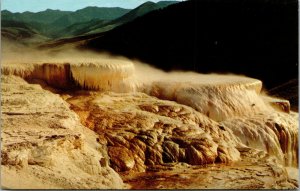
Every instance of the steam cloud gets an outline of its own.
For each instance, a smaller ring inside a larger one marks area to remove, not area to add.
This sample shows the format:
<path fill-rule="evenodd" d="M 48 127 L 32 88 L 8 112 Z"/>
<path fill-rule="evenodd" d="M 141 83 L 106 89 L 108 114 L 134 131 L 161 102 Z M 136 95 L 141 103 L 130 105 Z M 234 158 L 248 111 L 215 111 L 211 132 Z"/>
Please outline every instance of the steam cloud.
<path fill-rule="evenodd" d="M 278 159 L 287 165 L 295 165 L 297 160 L 297 140 L 298 126 L 289 124 L 296 124 L 295 119 L 288 115 L 280 113 L 277 115 L 270 115 L 273 113 L 279 113 L 263 97 L 261 93 L 262 86 L 262 82 L 251 78 L 233 75 L 227 75 L 209 74 L 207 75 L 190 72 L 173 72 L 167 73 L 152 67 L 136 60 L 131 60 L 121 57 L 113 57 L 108 54 L 101 54 L 97 53 L 73 50 L 55 52 L 38 51 L 21 47 L 16 47 L 6 46 L 2 53 L 3 53 L 1 72 L 6 75 L 16 75 L 26 79 L 40 79 L 57 88 L 70 88 L 74 86 L 82 89 L 121 92 L 132 92 L 139 91 L 158 98 L 174 101 L 191 107 L 212 119 L 229 127 L 238 138 L 245 144 L 251 145 L 256 148 L 264 150 L 278 157 Z M 266 126 L 267 116 L 272 116 L 273 122 Z M 253 115 L 258 116 L 262 116 L 252 120 L 247 119 Z M 283 130 L 279 131 L 276 125 L 281 124 Z"/>

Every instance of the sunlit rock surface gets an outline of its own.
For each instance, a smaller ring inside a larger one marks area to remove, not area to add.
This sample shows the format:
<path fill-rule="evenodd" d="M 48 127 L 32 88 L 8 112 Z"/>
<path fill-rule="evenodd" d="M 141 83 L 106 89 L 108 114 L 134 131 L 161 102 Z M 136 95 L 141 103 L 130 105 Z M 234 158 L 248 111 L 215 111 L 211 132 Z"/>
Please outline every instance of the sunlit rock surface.
<path fill-rule="evenodd" d="M 190 188 L 294 188 L 298 186 L 298 175 L 292 169 L 298 166 L 298 114 L 290 111 L 288 101 L 275 99 L 261 94 L 262 82 L 251 78 L 231 75 L 199 74 L 188 72 L 180 72 L 166 73 L 125 59 L 97 59 L 69 61 L 61 59 L 38 62 L 6 62 L 1 66 L 2 78 L 1 84 L 2 92 L 2 113 L 3 129 L 1 136 L 3 142 L 2 147 L 3 185 L 9 188 L 94 188 L 125 188 L 117 172 L 122 175 L 125 182 L 136 188 L 181 188 L 185 185 Z M 167 181 L 165 185 L 156 187 L 140 180 L 150 176 L 152 171 L 156 171 L 162 179 Z M 183 177 L 167 179 L 173 173 L 183 173 Z M 181 186 L 177 184 L 171 185 L 168 181 L 182 180 Z M 204 172 L 203 179 L 196 178 L 193 174 Z M 209 165 L 216 165 L 220 170 L 211 169 Z M 39 83 L 43 86 L 28 84 L 23 78 L 30 83 Z M 16 182 L 23 179 L 29 180 L 22 184 Z M 161 172 L 169 168 L 170 174 Z M 213 186 L 216 181 L 220 187 Z"/>
<path fill-rule="evenodd" d="M 278 164 L 275 158 L 267 156 L 264 152 L 250 148 L 246 149 L 239 149 L 241 156 L 241 160 L 230 165 L 214 164 L 203 166 L 190 165 L 183 163 L 179 163 L 164 165 L 158 165 L 151 168 L 147 172 L 133 173 L 120 173 L 125 183 L 130 183 L 133 189 L 201 189 L 248 189 L 252 190 L 257 189 L 294 189 L 298 187 L 298 169 L 295 168 L 286 170 L 283 166 Z"/>
<path fill-rule="evenodd" d="M 98 188 L 123 188 L 124 185 L 118 174 L 113 171 L 108 165 L 108 160 L 105 148 L 96 142 L 96 138 L 95 133 L 82 126 L 76 114 L 68 108 L 68 104 L 61 99 L 59 95 L 44 90 L 38 85 L 29 84 L 19 77 L 2 75 L 1 80 L 1 168 L 1 185 L 6 188 L 17 189 L 21 188 L 25 189 L 62 188 L 66 189 L 75 188 L 79 189 Z"/>
<path fill-rule="evenodd" d="M 78 60 L 71 62 L 69 62 L 63 59 L 56 59 L 48 62 L 34 61 L 21 63 L 14 61 L 3 62 L 1 69 L 1 73 L 8 75 L 16 75 L 28 80 L 35 79 L 43 80 L 44 81 L 55 88 L 66 89 L 82 88 L 83 89 L 104 91 L 127 92 L 134 91 L 135 87 L 134 68 L 133 63 L 129 62 L 110 59 L 103 59 L 84 61 Z"/>
<path fill-rule="evenodd" d="M 142 93 L 117 94 L 113 93 L 92 93 L 88 96 L 76 96 L 66 99 L 70 103 L 72 109 L 79 115 L 84 125 L 97 132 L 100 136 L 100 141 L 107 145 L 109 154 L 111 159 L 111 166 L 117 171 L 124 171 L 128 170 L 141 171 L 145 171 L 147 165 L 153 165 L 174 162 L 185 162 L 189 164 L 197 165 L 215 163 L 226 163 L 239 160 L 239 153 L 236 148 L 238 142 L 230 130 L 191 108 L 169 101 L 163 101 L 149 96 Z"/>
<path fill-rule="evenodd" d="M 254 115 L 250 117 L 239 117 L 232 119 L 226 120 L 223 122 L 221 124 L 231 129 L 233 132 L 243 143 L 252 148 L 263 150 L 272 155 L 276 156 L 280 163 L 287 166 L 291 166 L 298 167 L 298 114 L 294 114 L 295 116 L 290 115 L 282 112 L 281 113 L 273 111 L 272 113 L 266 113 L 262 114 Z"/>
<path fill-rule="evenodd" d="M 203 75 L 199 74 L 198 78 L 187 81 L 176 81 L 172 80 L 166 81 L 156 81 L 152 83 L 148 91 L 150 95 L 163 99 L 172 100 L 182 104 L 187 105 L 195 109 L 201 113 L 216 121 L 221 121 L 236 116 L 243 116 L 266 111 L 271 107 L 265 104 L 259 95 L 262 85 L 262 83 L 258 80 L 244 77 L 220 75 Z M 173 79 L 176 79 L 175 75 Z M 180 76 L 178 76 L 179 80 Z"/>

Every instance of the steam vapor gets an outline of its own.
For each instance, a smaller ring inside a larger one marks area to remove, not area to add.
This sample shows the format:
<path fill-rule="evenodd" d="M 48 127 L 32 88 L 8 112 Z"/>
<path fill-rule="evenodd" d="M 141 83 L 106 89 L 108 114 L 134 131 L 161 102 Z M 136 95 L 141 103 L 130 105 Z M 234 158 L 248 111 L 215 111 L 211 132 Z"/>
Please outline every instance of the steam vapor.
<path fill-rule="evenodd" d="M 2 60 L 1 73 L 7 75 L 16 75 L 26 79 L 38 79 L 47 82 L 47 84 L 56 88 L 67 89 L 74 88 L 99 91 L 110 91 L 118 93 L 143 92 L 147 94 L 161 99 L 170 100 L 191 107 L 215 121 L 222 123 L 231 129 L 235 135 L 240 138 L 241 142 L 245 144 L 251 145 L 255 148 L 262 149 L 276 156 L 283 163 L 289 166 L 296 165 L 297 157 L 297 137 L 298 129 L 297 125 L 288 125 L 294 123 L 294 119 L 289 115 L 284 113 L 290 111 L 279 111 L 270 104 L 270 100 L 266 102 L 265 95 L 261 94 L 262 86 L 262 82 L 258 80 L 246 77 L 233 75 L 201 74 L 190 72 L 173 72 L 167 73 L 136 60 L 131 60 L 121 57 L 113 57 L 107 54 L 101 54 L 89 52 L 81 52 L 73 50 L 55 53 L 44 52 L 33 50 L 23 50 L 22 47 L 12 47 L 6 46 L 4 53 L 5 57 Z M 265 124 L 269 116 L 273 119 L 268 126 Z M 21 50 L 26 53 L 23 57 L 19 57 Z M 277 129 L 278 124 L 282 126 L 281 131 Z"/>

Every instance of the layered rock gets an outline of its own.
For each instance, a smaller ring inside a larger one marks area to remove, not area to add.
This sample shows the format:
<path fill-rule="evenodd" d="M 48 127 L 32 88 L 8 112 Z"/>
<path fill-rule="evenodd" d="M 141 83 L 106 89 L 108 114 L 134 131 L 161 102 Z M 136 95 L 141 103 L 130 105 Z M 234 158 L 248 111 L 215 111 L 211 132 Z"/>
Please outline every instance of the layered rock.
<path fill-rule="evenodd" d="M 61 99 L 59 95 L 50 92 L 42 89 L 39 85 L 32 85 L 27 83 L 19 77 L 2 75 L 1 80 L 1 108 L 2 112 L 1 119 L 2 123 L 1 140 L 1 168 L 2 186 L 12 189 L 59 188 L 71 189 L 104 188 L 123 188 L 124 186 L 120 177 L 108 165 L 108 158 L 105 148 L 96 141 L 95 133 L 82 126 L 76 114 L 69 109 L 68 104 Z"/>
<path fill-rule="evenodd" d="M 229 119 L 222 122 L 221 124 L 231 129 L 236 136 L 247 146 L 265 151 L 271 155 L 276 156 L 280 163 L 287 166 L 291 166 L 298 167 L 298 114 L 294 113 L 293 115 L 285 114 L 287 113 L 273 111 L 273 112 L 256 115 L 249 117 L 237 117 L 233 119 Z"/>
<path fill-rule="evenodd" d="M 212 189 L 249 189 L 253 190 L 260 189 L 296 189 L 298 186 L 298 178 L 297 173 L 298 169 L 288 170 L 288 171 L 281 165 L 277 163 L 275 158 L 259 150 L 248 148 L 239 149 L 241 156 L 241 160 L 231 165 L 214 164 L 203 166 L 190 165 L 183 163 L 179 163 L 167 165 L 157 165 L 151 168 L 145 173 L 124 173 L 122 177 L 125 183 L 130 183 L 133 189 Z"/>
<path fill-rule="evenodd" d="M 161 99 L 172 100 L 191 107 L 210 118 L 216 121 L 221 121 L 236 116 L 248 116 L 254 113 L 264 112 L 270 109 L 270 106 L 264 102 L 259 95 L 262 85 L 260 81 L 253 79 L 240 77 L 232 78 L 224 76 L 215 76 L 225 81 L 221 81 L 215 80 L 214 76 L 199 74 L 199 81 L 193 82 L 159 81 L 153 82 L 148 90 L 148 94 L 157 97 Z M 205 84 L 206 80 L 210 83 Z M 204 79 L 204 83 L 200 81 Z"/>
<path fill-rule="evenodd" d="M 191 107 L 211 119 L 218 122 L 223 126 L 232 130 L 236 138 L 241 140 L 241 143 L 253 148 L 260 149 L 276 157 L 282 165 L 293 166 L 298 166 L 298 114 L 290 111 L 290 106 L 289 101 L 277 98 L 267 96 L 261 93 L 262 84 L 259 80 L 243 77 L 235 76 L 213 75 L 207 75 L 191 73 L 177 73 L 177 79 L 172 72 L 170 76 L 164 77 L 159 81 L 153 81 L 145 85 L 144 91 L 153 96 L 167 100 L 173 100 L 177 102 Z"/>
<path fill-rule="evenodd" d="M 147 166 L 159 164 L 178 162 L 184 162 L 195 165 L 201 165 L 215 163 L 226 163 L 239 160 L 239 153 L 235 148 L 238 143 L 230 130 L 189 107 L 169 101 L 162 101 L 146 95 L 142 93 L 126 94 L 104 93 L 93 93 L 88 96 L 79 95 L 66 99 L 70 103 L 72 109 L 79 115 L 84 125 L 88 127 L 99 134 L 99 141 L 107 145 L 112 167 L 117 171 L 126 171 L 130 170 L 139 171 L 145 171 Z"/>
<path fill-rule="evenodd" d="M 264 167 L 260 170 L 265 171 L 269 165 L 283 175 L 275 178 L 274 183 L 287 181 L 285 185 L 278 184 L 280 188 L 293 188 L 297 183 L 288 181 L 283 165 L 295 167 L 298 165 L 298 114 L 289 111 L 289 102 L 261 95 L 262 81 L 245 77 L 220 75 L 204 75 L 192 73 L 174 73 L 168 74 L 160 71 L 152 76 L 144 71 L 135 71 L 131 62 L 122 62 L 103 59 L 99 61 L 87 61 L 65 62 L 61 60 L 27 65 L 7 63 L 1 67 L 2 76 L 2 112 L 3 130 L 1 136 L 3 140 L 2 149 L 2 160 L 4 183 L 9 188 L 86 188 L 120 188 L 124 186 L 120 178 L 115 172 L 126 173 L 148 172 L 159 166 L 174 166 L 181 164 L 206 167 L 212 165 L 226 164 L 245 161 L 250 166 L 255 159 L 244 155 L 244 150 L 256 152 Z M 30 82 L 38 82 L 46 89 L 60 93 L 60 95 L 42 89 L 39 85 L 31 85 L 11 74 L 20 76 Z M 245 188 L 251 188 L 251 181 L 258 180 L 251 175 Z M 239 188 L 238 185 L 227 184 L 224 188 Z M 16 184 L 21 179 L 29 180 L 22 184 Z M 270 188 L 270 184 L 257 187 Z M 61 89 L 58 92 L 52 87 Z M 270 180 L 268 174 L 265 180 Z M 202 180 L 201 184 L 207 184 Z"/>
<path fill-rule="evenodd" d="M 70 62 L 63 59 L 51 59 L 47 62 L 41 61 L 29 61 L 25 62 L 5 61 L 1 67 L 1 72 L 6 75 L 16 75 L 28 80 L 38 79 L 42 80 L 52 87 L 66 90 L 67 89 L 81 89 L 105 91 L 126 92 L 134 91 L 136 88 L 136 84 L 134 76 L 134 67 L 132 62 L 119 60 L 102 58 L 95 60 L 91 59 L 87 61 L 85 60 L 78 60 Z"/>

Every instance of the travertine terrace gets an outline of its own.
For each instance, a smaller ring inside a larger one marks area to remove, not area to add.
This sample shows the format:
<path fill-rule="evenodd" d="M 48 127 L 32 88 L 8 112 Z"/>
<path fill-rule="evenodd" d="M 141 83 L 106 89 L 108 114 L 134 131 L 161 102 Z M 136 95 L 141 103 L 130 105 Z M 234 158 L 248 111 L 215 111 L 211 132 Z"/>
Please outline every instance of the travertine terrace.
<path fill-rule="evenodd" d="M 15 62 L 4 62 L 1 69 L 3 74 L 10 74 L 19 76 L 26 79 L 38 79 L 43 81 L 56 88 L 65 89 L 69 89 L 75 86 L 84 89 L 92 90 L 111 91 L 123 92 L 124 91 L 133 91 L 134 89 L 133 83 L 134 67 L 131 62 L 111 59 L 99 59 L 101 60 L 92 59 L 87 61 L 79 60 L 69 62 L 63 59 L 60 59 L 49 62 L 36 61 L 23 63 Z M 118 64 L 113 64 L 115 62 Z"/>
<path fill-rule="evenodd" d="M 231 75 L 201 74 L 186 72 L 178 72 L 166 73 L 134 61 L 115 58 L 94 58 L 85 60 L 56 59 L 58 60 L 16 62 L 8 61 L 3 63 L 1 68 L 2 108 L 2 185 L 9 188 L 146 188 L 147 183 L 142 180 L 150 176 L 163 178 L 166 184 L 159 187 L 158 180 L 153 180 L 153 184 L 148 188 L 183 188 L 182 186 L 169 184 L 171 180 L 180 181 L 189 188 L 298 188 L 298 177 L 285 167 L 296 168 L 298 164 L 298 113 L 290 111 L 288 102 L 262 95 L 262 82 L 251 78 Z M 207 174 L 200 180 L 194 177 L 195 172 Z M 173 177 L 174 173 L 183 173 L 182 177 Z M 234 173 L 227 177 L 223 172 Z M 167 168 L 166 174 L 161 173 Z M 219 182 L 215 186 L 212 182 Z"/>

